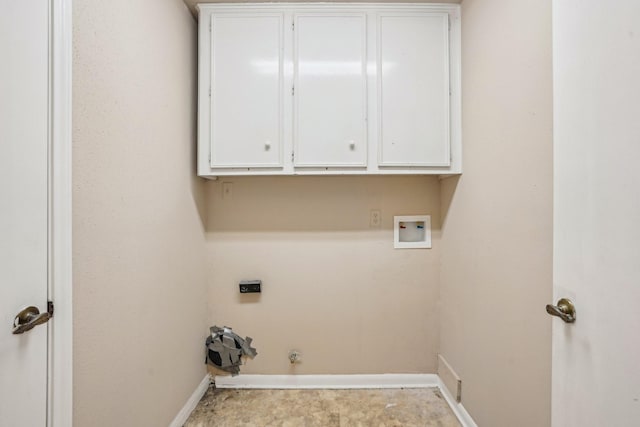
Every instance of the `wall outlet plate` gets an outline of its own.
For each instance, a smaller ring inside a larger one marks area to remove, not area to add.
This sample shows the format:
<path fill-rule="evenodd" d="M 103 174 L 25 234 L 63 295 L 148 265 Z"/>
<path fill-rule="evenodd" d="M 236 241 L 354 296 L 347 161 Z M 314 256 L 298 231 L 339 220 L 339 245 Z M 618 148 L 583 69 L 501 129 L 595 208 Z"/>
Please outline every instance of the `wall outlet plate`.
<path fill-rule="evenodd" d="M 370 227 L 375 228 L 379 228 L 381 225 L 381 211 L 378 209 L 372 209 L 370 212 Z"/>

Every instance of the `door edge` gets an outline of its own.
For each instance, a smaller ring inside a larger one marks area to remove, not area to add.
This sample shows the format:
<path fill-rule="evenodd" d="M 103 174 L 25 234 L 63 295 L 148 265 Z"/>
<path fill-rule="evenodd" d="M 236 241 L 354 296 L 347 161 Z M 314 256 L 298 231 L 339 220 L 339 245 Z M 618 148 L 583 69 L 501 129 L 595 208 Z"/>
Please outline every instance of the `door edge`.
<path fill-rule="evenodd" d="M 55 303 L 55 316 L 50 323 L 48 330 L 48 354 L 47 427 L 70 427 L 73 423 L 73 351 L 72 296 L 72 102 L 72 0 L 50 0 L 51 41 L 50 46 L 50 113 L 49 198 L 50 227 L 49 232 L 49 299 Z"/>

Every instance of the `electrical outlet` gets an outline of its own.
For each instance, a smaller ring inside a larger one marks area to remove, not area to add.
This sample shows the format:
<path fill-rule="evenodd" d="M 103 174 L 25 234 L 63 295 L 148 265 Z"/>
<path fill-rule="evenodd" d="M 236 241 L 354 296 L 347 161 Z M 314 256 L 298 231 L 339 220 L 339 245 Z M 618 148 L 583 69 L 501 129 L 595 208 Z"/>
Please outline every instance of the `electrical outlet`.
<path fill-rule="evenodd" d="M 376 228 L 381 226 L 381 211 L 376 209 L 374 209 L 370 211 L 370 227 L 376 227 Z"/>
<path fill-rule="evenodd" d="M 233 195 L 233 184 L 230 182 L 223 182 L 222 185 L 222 198 L 225 199 L 231 199 Z"/>
<path fill-rule="evenodd" d="M 240 293 L 261 293 L 261 280 L 242 280 L 244 281 L 240 281 L 239 286 Z"/>

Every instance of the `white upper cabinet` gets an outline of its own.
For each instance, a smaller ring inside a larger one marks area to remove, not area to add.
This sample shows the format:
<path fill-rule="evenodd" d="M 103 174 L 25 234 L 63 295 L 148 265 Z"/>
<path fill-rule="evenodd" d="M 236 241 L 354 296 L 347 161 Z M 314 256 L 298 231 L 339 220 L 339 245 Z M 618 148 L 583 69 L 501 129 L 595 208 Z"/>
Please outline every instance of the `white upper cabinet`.
<path fill-rule="evenodd" d="M 378 20 L 378 55 L 377 68 L 378 72 L 379 138 L 379 166 L 450 166 L 449 73 L 449 17 L 447 13 L 398 13 L 386 12 L 380 14 Z"/>
<path fill-rule="evenodd" d="M 211 26 L 210 91 L 210 164 L 212 168 L 249 167 L 282 167 L 283 137 L 283 44 L 284 15 L 280 13 L 213 13 L 210 17 Z"/>
<path fill-rule="evenodd" d="M 294 167 L 320 167 L 342 166 L 347 167 L 365 167 L 367 163 L 366 117 L 367 113 L 366 26 L 366 17 L 365 13 L 353 14 L 331 14 L 308 13 L 294 15 Z"/>
<path fill-rule="evenodd" d="M 339 3 L 283 3 L 221 4 L 199 4 L 198 175 L 208 177 L 231 175 L 354 174 L 455 174 L 461 172 L 460 91 L 460 31 L 459 4 Z"/>

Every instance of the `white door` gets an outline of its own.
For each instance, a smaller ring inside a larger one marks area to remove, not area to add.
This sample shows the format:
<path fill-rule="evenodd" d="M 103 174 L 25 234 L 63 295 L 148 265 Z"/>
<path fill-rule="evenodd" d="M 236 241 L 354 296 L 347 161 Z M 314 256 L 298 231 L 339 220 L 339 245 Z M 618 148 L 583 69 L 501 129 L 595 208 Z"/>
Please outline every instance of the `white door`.
<path fill-rule="evenodd" d="M 49 15 L 48 0 L 3 0 L 0 7 L 0 253 L 0 426 L 40 427 L 46 425 L 47 391 L 47 323 L 17 336 L 12 333 L 14 317 L 22 309 L 28 306 L 37 306 L 42 312 L 47 310 L 48 257 L 47 148 L 49 103 L 48 99 Z"/>
<path fill-rule="evenodd" d="M 553 0 L 554 121 L 555 170 L 554 185 L 554 300 L 566 296 L 576 304 L 576 323 L 565 323 L 558 318 L 553 318 L 553 369 L 552 426 L 557 427 L 592 427 L 640 426 L 640 2 L 636 0 L 620 0 L 613 2 L 598 0 Z"/>

